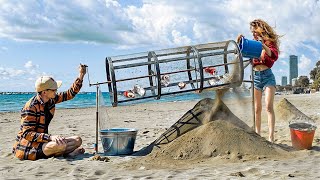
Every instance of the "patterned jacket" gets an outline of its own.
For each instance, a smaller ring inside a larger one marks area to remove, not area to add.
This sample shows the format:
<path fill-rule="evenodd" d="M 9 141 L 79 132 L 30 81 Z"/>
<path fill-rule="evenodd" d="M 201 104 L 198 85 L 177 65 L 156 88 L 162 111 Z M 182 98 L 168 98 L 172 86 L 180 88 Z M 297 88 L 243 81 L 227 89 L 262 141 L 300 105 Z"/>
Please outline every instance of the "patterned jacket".
<path fill-rule="evenodd" d="M 82 86 L 82 80 L 77 78 L 69 90 L 56 94 L 55 98 L 49 100 L 48 102 L 44 103 L 41 98 L 38 94 L 31 98 L 24 106 L 21 111 L 21 123 L 20 130 L 17 135 L 16 140 L 13 147 L 13 152 L 17 158 L 21 159 L 21 160 L 25 159 L 32 160 L 36 160 L 37 149 L 40 148 L 39 145 L 50 141 L 50 134 L 48 134 L 48 127 L 50 122 L 54 115 L 55 111 L 55 104 L 72 99 L 73 99 L 80 90 Z"/>

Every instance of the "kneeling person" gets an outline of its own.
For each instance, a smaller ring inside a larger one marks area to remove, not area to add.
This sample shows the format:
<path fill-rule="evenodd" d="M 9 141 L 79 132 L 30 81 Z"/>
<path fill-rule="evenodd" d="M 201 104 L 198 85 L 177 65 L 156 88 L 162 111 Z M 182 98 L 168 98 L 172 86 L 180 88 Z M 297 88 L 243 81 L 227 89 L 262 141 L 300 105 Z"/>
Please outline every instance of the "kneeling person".
<path fill-rule="evenodd" d="M 63 155 L 66 156 L 74 156 L 78 154 L 84 153 L 84 149 L 80 147 L 82 143 L 82 139 L 78 136 L 66 137 L 48 134 L 48 127 L 54 115 L 55 109 L 55 104 L 72 99 L 80 90 L 82 86 L 83 78 L 86 73 L 86 66 L 80 64 L 79 69 L 79 76 L 72 85 L 70 89 L 65 92 L 61 92 L 57 94 L 57 90 L 61 85 L 61 81 L 55 81 L 52 77 L 46 76 L 41 77 L 36 81 L 35 86 L 37 94 L 29 100 L 21 110 L 21 125 L 13 147 L 13 152 L 16 157 L 22 160 L 34 160 Z"/>

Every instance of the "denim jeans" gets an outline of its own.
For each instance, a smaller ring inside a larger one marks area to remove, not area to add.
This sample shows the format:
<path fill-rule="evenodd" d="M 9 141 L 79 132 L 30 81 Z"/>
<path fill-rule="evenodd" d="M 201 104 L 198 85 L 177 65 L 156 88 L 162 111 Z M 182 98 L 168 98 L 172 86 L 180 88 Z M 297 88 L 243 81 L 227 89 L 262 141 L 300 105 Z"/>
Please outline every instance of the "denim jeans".
<path fill-rule="evenodd" d="M 254 87 L 258 90 L 263 91 L 266 87 L 270 86 L 274 86 L 275 88 L 276 84 L 275 77 L 271 69 L 265 69 L 267 70 L 259 71 L 254 71 Z"/>

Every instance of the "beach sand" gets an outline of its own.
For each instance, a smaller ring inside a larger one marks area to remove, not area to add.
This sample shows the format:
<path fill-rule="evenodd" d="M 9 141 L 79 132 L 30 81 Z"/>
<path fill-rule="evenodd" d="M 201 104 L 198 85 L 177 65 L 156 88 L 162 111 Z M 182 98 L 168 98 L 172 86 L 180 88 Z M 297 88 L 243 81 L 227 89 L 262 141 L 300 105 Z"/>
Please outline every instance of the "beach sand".
<path fill-rule="evenodd" d="M 262 133 L 260 137 L 246 128 L 236 126 L 226 121 L 229 116 L 203 125 L 188 132 L 159 149 L 155 149 L 148 155 L 143 157 L 135 156 L 108 156 L 111 160 L 107 162 L 92 160 L 94 151 L 93 146 L 95 142 L 95 108 L 57 109 L 49 128 L 50 134 L 59 134 L 65 136 L 80 135 L 83 140 L 83 146 L 86 150 L 85 154 L 74 159 L 57 158 L 43 159 L 35 161 L 20 161 L 10 153 L 20 124 L 20 116 L 19 112 L 11 113 L 0 113 L 0 179 L 130 179 L 240 179 L 244 177 L 250 179 L 289 179 L 293 177 L 300 179 L 320 179 L 320 130 L 316 130 L 312 149 L 296 151 L 292 147 L 288 121 L 299 116 L 299 112 L 288 111 L 288 102 L 316 122 L 320 127 L 320 111 L 319 106 L 320 94 L 308 94 L 306 95 L 280 95 L 275 97 L 276 122 L 275 127 L 275 145 L 264 140 L 268 137 L 267 117 L 264 108 L 262 116 Z M 128 106 L 110 107 L 106 108 L 108 115 L 104 118 L 108 127 L 117 127 L 138 128 L 138 133 L 134 150 L 137 151 L 153 142 L 165 132 L 177 121 L 198 103 L 198 101 L 177 102 L 139 104 Z M 251 99 L 239 99 L 234 97 L 223 101 L 233 114 L 233 119 L 239 119 L 246 123 L 249 127 L 253 127 Z M 99 152 L 104 152 L 99 137 Z M 288 101 L 284 102 L 285 97 Z"/>

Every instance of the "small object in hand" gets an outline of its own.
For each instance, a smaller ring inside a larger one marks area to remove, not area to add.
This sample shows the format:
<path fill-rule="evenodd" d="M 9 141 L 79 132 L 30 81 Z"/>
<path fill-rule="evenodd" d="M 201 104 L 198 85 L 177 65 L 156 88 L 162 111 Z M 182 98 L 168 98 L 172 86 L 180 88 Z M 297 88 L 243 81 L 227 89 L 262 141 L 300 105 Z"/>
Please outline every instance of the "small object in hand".
<path fill-rule="evenodd" d="M 135 94 L 130 90 L 126 91 L 122 94 L 126 97 L 129 98 L 135 98 Z"/>
<path fill-rule="evenodd" d="M 204 70 L 207 74 L 208 73 L 212 75 L 215 75 L 216 73 L 216 68 L 212 67 L 208 67 L 204 68 Z"/>
<path fill-rule="evenodd" d="M 184 89 L 186 87 L 186 83 L 182 82 L 179 82 L 178 86 L 180 89 Z"/>

